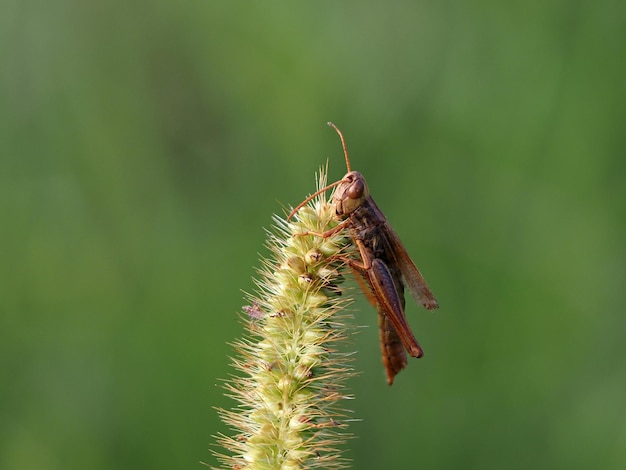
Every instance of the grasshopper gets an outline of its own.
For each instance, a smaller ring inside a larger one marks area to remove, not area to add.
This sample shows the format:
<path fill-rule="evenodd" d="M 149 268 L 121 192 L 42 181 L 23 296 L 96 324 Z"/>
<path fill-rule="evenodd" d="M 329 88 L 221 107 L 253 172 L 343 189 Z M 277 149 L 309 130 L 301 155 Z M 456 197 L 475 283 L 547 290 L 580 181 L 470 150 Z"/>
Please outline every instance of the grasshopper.
<path fill-rule="evenodd" d="M 415 338 L 406 320 L 404 291 L 405 283 L 416 302 L 429 310 L 438 309 L 438 303 L 423 277 L 385 216 L 371 197 L 367 183 L 361 173 L 352 171 L 343 134 L 333 123 L 329 122 L 329 126 L 333 127 L 340 137 L 348 171 L 343 178 L 321 189 L 307 198 L 292 211 L 288 220 L 302 207 L 313 198 L 331 188 L 336 187 L 331 199 L 336 219 L 340 222 L 336 227 L 324 233 L 308 232 L 298 234 L 299 236 L 312 235 L 327 238 L 342 230 L 348 230 L 351 238 L 358 249 L 361 259 L 342 258 L 354 272 L 361 288 L 372 305 L 377 308 L 379 316 L 380 341 L 384 365 L 388 384 L 392 386 L 395 376 L 408 365 L 406 351 L 411 357 L 419 358 L 423 356 L 423 350 Z"/>

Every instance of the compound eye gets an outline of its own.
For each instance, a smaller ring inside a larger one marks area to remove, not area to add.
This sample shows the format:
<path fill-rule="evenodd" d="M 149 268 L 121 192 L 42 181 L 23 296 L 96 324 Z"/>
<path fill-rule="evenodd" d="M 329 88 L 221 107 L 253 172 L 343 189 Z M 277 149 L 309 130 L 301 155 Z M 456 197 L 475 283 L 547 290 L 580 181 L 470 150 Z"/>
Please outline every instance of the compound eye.
<path fill-rule="evenodd" d="M 350 186 L 347 191 L 347 194 L 350 199 L 359 199 L 363 195 L 364 189 L 364 184 L 362 180 L 360 179 L 356 179 Z"/>

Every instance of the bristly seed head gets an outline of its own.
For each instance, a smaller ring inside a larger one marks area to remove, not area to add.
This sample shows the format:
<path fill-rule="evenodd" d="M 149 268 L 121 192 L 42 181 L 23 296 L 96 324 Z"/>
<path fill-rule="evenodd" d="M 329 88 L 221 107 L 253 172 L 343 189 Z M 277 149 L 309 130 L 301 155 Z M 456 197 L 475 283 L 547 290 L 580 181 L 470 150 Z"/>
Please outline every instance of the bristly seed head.
<path fill-rule="evenodd" d="M 298 236 L 305 232 L 325 233 L 337 225 L 332 208 L 322 193 L 299 209 L 289 221 L 275 217 L 276 228 L 269 236 L 268 244 L 274 259 L 262 261 L 257 295 L 249 299 L 250 305 L 243 308 L 246 315 L 241 319 L 248 327 L 249 335 L 234 344 L 237 354 L 232 364 L 242 375 L 225 383 L 226 390 L 239 404 L 232 410 L 219 410 L 221 418 L 234 431 L 234 437 L 219 435 L 216 440 L 228 453 L 214 452 L 224 468 L 256 470 L 291 469 L 344 469 L 349 463 L 341 455 L 340 447 L 347 437 L 344 421 L 349 413 L 343 407 L 345 401 L 351 397 L 344 391 L 346 379 L 354 374 L 350 366 L 350 355 L 339 352 L 340 344 L 351 334 L 344 320 L 349 316 L 344 309 L 352 300 L 340 294 L 344 268 L 338 260 L 341 256 L 354 256 L 355 249 L 347 235 L 341 232 L 325 238 L 316 235 Z M 318 180 L 318 188 L 326 187 L 326 176 L 322 168 Z"/>

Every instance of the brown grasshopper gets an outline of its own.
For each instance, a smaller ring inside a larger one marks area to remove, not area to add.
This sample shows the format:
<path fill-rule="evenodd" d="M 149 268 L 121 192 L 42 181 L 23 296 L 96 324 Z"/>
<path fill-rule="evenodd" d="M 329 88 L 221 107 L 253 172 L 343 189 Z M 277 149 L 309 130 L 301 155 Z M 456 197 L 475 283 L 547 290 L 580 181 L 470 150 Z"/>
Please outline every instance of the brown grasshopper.
<path fill-rule="evenodd" d="M 405 350 L 413 357 L 423 357 L 423 351 L 414 336 L 406 320 L 405 314 L 404 281 L 417 303 L 429 310 L 438 309 L 438 303 L 401 241 L 371 196 L 364 177 L 358 171 L 351 171 L 349 158 L 343 135 L 332 122 L 327 124 L 334 128 L 340 137 L 348 171 L 342 179 L 321 189 L 307 198 L 292 211 L 288 219 L 313 198 L 331 188 L 336 186 L 331 201 L 337 219 L 341 222 L 334 228 L 324 233 L 306 232 L 298 235 L 314 235 L 326 238 L 342 230 L 347 229 L 360 254 L 361 260 L 342 258 L 353 270 L 361 288 L 370 302 L 377 308 L 379 315 L 380 342 L 388 384 L 392 384 L 396 374 L 406 367 L 407 361 Z"/>

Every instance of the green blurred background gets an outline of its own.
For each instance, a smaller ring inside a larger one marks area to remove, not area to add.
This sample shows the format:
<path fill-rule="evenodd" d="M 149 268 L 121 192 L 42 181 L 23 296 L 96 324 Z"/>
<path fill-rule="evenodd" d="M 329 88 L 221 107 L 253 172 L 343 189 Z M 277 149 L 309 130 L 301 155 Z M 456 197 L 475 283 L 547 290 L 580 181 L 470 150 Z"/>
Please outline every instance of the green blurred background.
<path fill-rule="evenodd" d="M 352 381 L 355 438 L 347 451 L 357 469 L 403 468 L 472 469 L 531 468 L 626 469 L 625 251 L 626 99 L 625 2 L 351 1 L 28 1 L 4 0 L 0 12 L 0 469 L 162 469 L 201 468 L 199 461 L 217 464 L 208 450 L 214 433 L 226 431 L 212 407 L 233 405 L 221 394 L 220 381 L 230 374 L 228 343 L 242 333 L 236 314 L 244 303 L 241 290 L 253 291 L 252 277 L 272 215 L 314 190 L 314 172 L 329 159 L 331 180 L 346 172 L 338 137 L 324 124 L 331 119 L 345 132 L 354 167 L 366 176 L 375 197 L 425 275 L 442 307 L 431 315 L 409 302 L 407 314 L 427 355 L 399 375 L 391 389 L 386 384 L 378 347 L 375 311 L 359 298 L 355 323 L 366 326 L 354 342 L 360 376 Z"/>

